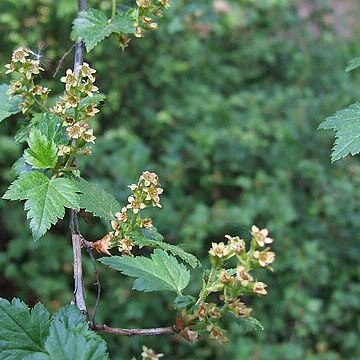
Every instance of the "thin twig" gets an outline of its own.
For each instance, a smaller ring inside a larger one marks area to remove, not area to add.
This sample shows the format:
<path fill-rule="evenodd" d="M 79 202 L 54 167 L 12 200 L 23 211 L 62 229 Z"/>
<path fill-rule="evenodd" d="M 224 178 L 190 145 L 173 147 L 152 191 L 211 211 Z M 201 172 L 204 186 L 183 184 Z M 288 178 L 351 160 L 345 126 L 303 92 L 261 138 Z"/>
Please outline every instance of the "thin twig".
<path fill-rule="evenodd" d="M 175 334 L 181 332 L 175 326 L 154 328 L 142 329 L 130 329 L 116 328 L 110 327 L 104 324 L 91 324 L 91 328 L 94 330 L 109 333 L 120 335 L 131 336 L 136 336 L 140 335 L 147 336 L 160 335 Z"/>
<path fill-rule="evenodd" d="M 86 250 L 92 262 L 94 272 L 96 280 L 95 284 L 97 288 L 97 293 L 96 300 L 93 312 L 91 316 L 91 323 L 95 325 L 96 319 L 96 314 L 99 304 L 101 293 L 101 285 L 95 259 L 93 254 L 92 252 L 93 246 L 93 242 L 88 241 L 82 237 L 82 243 Z"/>
<path fill-rule="evenodd" d="M 95 243 L 91 241 L 87 241 L 84 237 L 82 237 L 82 241 L 84 246 L 86 249 L 90 249 L 92 250 L 94 249 L 94 245 Z"/>
<path fill-rule="evenodd" d="M 61 58 L 59 61 L 57 66 L 54 72 L 53 77 L 54 78 L 55 78 L 62 65 L 62 64 L 65 59 L 73 49 L 74 48 L 76 44 L 73 44 L 70 49 L 66 52 L 65 53 Z"/>

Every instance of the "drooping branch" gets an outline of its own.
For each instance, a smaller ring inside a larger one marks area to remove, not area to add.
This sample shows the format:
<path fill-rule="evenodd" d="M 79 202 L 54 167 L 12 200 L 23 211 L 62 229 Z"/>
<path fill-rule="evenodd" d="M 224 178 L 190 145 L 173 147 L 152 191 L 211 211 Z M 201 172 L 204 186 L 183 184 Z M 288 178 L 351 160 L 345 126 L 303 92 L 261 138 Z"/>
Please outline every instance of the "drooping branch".
<path fill-rule="evenodd" d="M 176 334 L 180 332 L 180 330 L 176 328 L 176 326 L 154 328 L 140 329 L 130 329 L 116 328 L 110 327 L 104 324 L 100 325 L 101 324 L 92 324 L 91 327 L 94 330 L 113 334 L 129 336 L 136 336 L 141 335 L 146 336 L 163 335 L 167 335 Z"/>

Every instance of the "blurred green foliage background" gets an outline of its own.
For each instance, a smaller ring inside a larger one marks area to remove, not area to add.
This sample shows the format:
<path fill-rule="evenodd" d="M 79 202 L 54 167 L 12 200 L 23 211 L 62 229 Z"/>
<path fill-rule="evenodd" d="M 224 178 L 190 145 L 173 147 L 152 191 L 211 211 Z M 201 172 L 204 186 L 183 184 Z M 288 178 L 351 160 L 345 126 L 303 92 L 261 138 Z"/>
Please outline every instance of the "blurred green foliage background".
<path fill-rule="evenodd" d="M 98 139 L 91 158 L 81 160 L 84 175 L 102 186 L 123 202 L 128 195 L 126 185 L 135 182 L 142 170 L 158 172 L 164 189 L 163 210 L 154 212 L 155 224 L 169 242 L 184 244 L 184 248 L 207 263 L 207 253 L 212 241 L 222 241 L 224 233 L 248 238 L 251 224 L 269 228 L 277 255 L 274 273 L 263 276 L 269 287 L 269 296 L 251 301 L 253 313 L 264 325 L 265 332 L 247 333 L 232 322 L 228 324 L 230 343 L 226 346 L 201 340 L 191 346 L 178 337 L 150 338 L 122 338 L 106 335 L 113 359 L 130 359 L 133 354 L 140 354 L 141 343 L 165 353 L 167 359 L 241 359 L 328 360 L 360 358 L 360 164 L 358 158 L 347 158 L 330 165 L 330 153 L 334 133 L 315 130 L 323 119 L 359 98 L 360 79 L 358 74 L 343 72 L 348 60 L 360 55 L 359 6 L 356 1 L 228 0 L 175 0 L 160 24 L 160 30 L 132 43 L 123 53 L 114 39 L 110 38 L 85 57 L 97 71 L 97 85 L 108 97 L 95 125 Z M 32 241 L 22 204 L 2 201 L 0 205 L 0 295 L 6 298 L 19 297 L 31 305 L 40 300 L 53 310 L 72 299 L 72 254 L 67 222 L 62 222 L 36 244 Z M 72 45 L 69 36 L 72 21 L 76 15 L 76 0 L 2 0 L 0 18 L 1 82 L 8 81 L 3 71 L 13 49 L 19 46 L 44 47 L 45 72 L 42 81 L 52 87 L 54 95 L 63 91 L 59 78 L 72 63 L 72 54 L 66 57 L 56 79 L 52 78 L 57 62 Z M 115 272 L 99 267 L 103 291 L 98 316 L 99 322 L 121 327 L 147 327 L 169 325 L 174 321 L 170 295 L 132 293 L 131 283 Z M 0 126 L 0 189 L 2 194 L 13 178 L 10 168 L 23 149 L 13 141 L 17 119 L 11 118 Z M 106 225 L 94 219 L 81 222 L 85 238 L 96 240 L 106 232 Z M 94 276 L 91 262 L 86 258 L 85 271 L 89 305 L 95 302 Z M 89 6 L 110 10 L 111 0 L 89 0 Z M 202 270 L 197 271 L 188 290 L 194 293 L 199 285 Z M 346 4 L 352 6 L 347 16 L 343 8 Z"/>

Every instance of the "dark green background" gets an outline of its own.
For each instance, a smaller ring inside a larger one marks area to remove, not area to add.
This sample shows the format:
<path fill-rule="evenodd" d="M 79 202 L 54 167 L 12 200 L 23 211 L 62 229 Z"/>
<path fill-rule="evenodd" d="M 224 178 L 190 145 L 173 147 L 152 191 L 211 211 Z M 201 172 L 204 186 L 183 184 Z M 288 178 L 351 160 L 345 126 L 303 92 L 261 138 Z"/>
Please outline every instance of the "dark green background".
<path fill-rule="evenodd" d="M 171 243 L 182 243 L 187 251 L 192 252 L 206 265 L 208 249 L 212 241 L 222 241 L 224 233 L 249 238 L 249 229 L 253 223 L 270 229 L 277 255 L 274 273 L 262 275 L 269 286 L 269 296 L 251 300 L 253 315 L 263 322 L 266 331 L 246 335 L 234 322 L 228 322 L 230 344 L 222 347 L 215 343 L 201 340 L 191 346 L 178 337 L 150 338 L 124 338 L 106 336 L 114 359 L 128 359 L 141 352 L 142 343 L 164 353 L 167 359 L 315 360 L 360 359 L 360 321 L 360 164 L 358 158 L 347 158 L 330 165 L 330 152 L 334 134 L 330 131 L 318 131 L 317 127 L 323 119 L 359 99 L 360 78 L 356 72 L 348 74 L 343 71 L 349 59 L 360 55 L 358 4 L 347 17 L 335 6 L 342 1 L 231 0 L 232 12 L 223 14 L 216 12 L 211 1 L 174 1 L 158 31 L 136 41 L 124 53 L 119 49 L 114 38 L 110 38 L 85 57 L 97 71 L 97 85 L 108 97 L 94 124 L 97 140 L 92 157 L 81 161 L 84 174 L 124 201 L 128 195 L 126 185 L 136 181 L 141 171 L 149 170 L 158 172 L 164 189 L 163 210 L 153 213 L 155 224 Z M 53 311 L 72 299 L 72 256 L 67 221 L 62 222 L 36 244 L 32 240 L 21 203 L 0 201 L 0 295 L 6 298 L 19 297 L 31 305 L 40 300 Z M 76 8 L 76 0 L 2 0 L 0 18 L 0 65 L 7 63 L 13 49 L 19 46 L 29 46 L 36 50 L 38 41 L 46 45 L 44 63 L 47 70 L 41 81 L 52 86 L 54 95 L 63 91 L 59 78 L 72 63 L 72 54 L 67 57 L 56 79 L 52 75 L 58 60 L 72 46 L 69 35 Z M 131 282 L 115 272 L 99 266 L 103 292 L 98 315 L 99 321 L 122 327 L 146 327 L 168 325 L 173 322 L 172 295 L 164 293 L 144 294 L 131 292 Z M 13 142 L 17 119 L 11 118 L 2 123 L 0 129 L 1 194 L 13 179 L 10 168 L 23 149 Z M 97 240 L 106 232 L 106 225 L 96 220 L 81 223 L 84 235 L 90 240 Z M 91 262 L 85 261 L 85 272 L 89 305 L 94 304 L 94 280 Z M 187 291 L 195 293 L 202 273 L 197 270 Z M 109 11 L 111 1 L 92 1 L 89 5 Z M 312 5 L 310 13 L 304 17 L 303 4 Z M 2 70 L 0 82 L 8 81 Z"/>

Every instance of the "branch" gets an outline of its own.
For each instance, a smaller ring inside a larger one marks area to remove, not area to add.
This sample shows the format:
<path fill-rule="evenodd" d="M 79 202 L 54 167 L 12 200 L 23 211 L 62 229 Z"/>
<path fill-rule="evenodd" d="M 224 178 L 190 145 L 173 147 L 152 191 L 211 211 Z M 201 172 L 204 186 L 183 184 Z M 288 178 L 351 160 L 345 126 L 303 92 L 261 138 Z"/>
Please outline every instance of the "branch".
<path fill-rule="evenodd" d="M 78 230 L 78 219 L 76 210 L 71 210 L 71 216 L 70 225 L 72 242 L 73 254 L 74 283 L 74 302 L 77 306 L 82 312 L 86 313 L 86 306 L 84 293 L 84 289 L 82 269 L 82 258 L 81 254 L 82 238 Z"/>
<path fill-rule="evenodd" d="M 113 334 L 129 336 L 136 336 L 140 335 L 147 336 L 159 335 L 176 334 L 180 332 L 175 325 L 168 327 L 151 328 L 145 329 L 130 329 L 116 328 L 110 327 L 104 324 L 91 324 L 90 326 L 92 330 L 100 331 Z"/>
<path fill-rule="evenodd" d="M 78 215 L 75 210 L 71 210 L 71 220 L 70 225 L 72 242 L 73 252 L 74 283 L 74 302 L 77 306 L 82 312 L 86 313 L 86 306 L 84 293 L 84 289 L 82 269 L 82 256 L 81 254 L 82 238 L 79 232 L 78 225 Z M 79 72 L 80 67 L 83 61 L 83 52 L 84 52 L 82 39 L 79 37 L 76 42 L 75 48 L 74 67 L 74 71 L 76 77 Z M 78 12 L 85 10 L 86 6 L 86 0 L 78 0 Z"/>
<path fill-rule="evenodd" d="M 86 239 L 81 236 L 82 245 L 86 250 L 91 260 L 96 280 L 95 284 L 97 288 L 97 293 L 96 300 L 93 312 L 91 316 L 91 323 L 95 323 L 96 321 L 96 314 L 99 304 L 101 293 L 101 285 L 97 268 L 95 259 L 93 254 L 92 251 L 94 247 L 93 244 L 95 243 L 86 240 Z"/>
<path fill-rule="evenodd" d="M 74 70 L 75 76 L 77 76 L 79 71 L 79 69 L 83 62 L 83 57 L 84 49 L 83 42 L 80 36 L 77 40 L 76 42 L 75 49 L 74 66 Z M 82 11 L 86 9 L 86 0 L 78 0 L 78 12 Z"/>
<path fill-rule="evenodd" d="M 92 241 L 90 241 L 86 240 L 83 236 L 82 238 L 82 242 L 84 246 L 87 250 L 92 250 L 96 247 L 95 246 L 94 244 L 96 244 Z"/>

